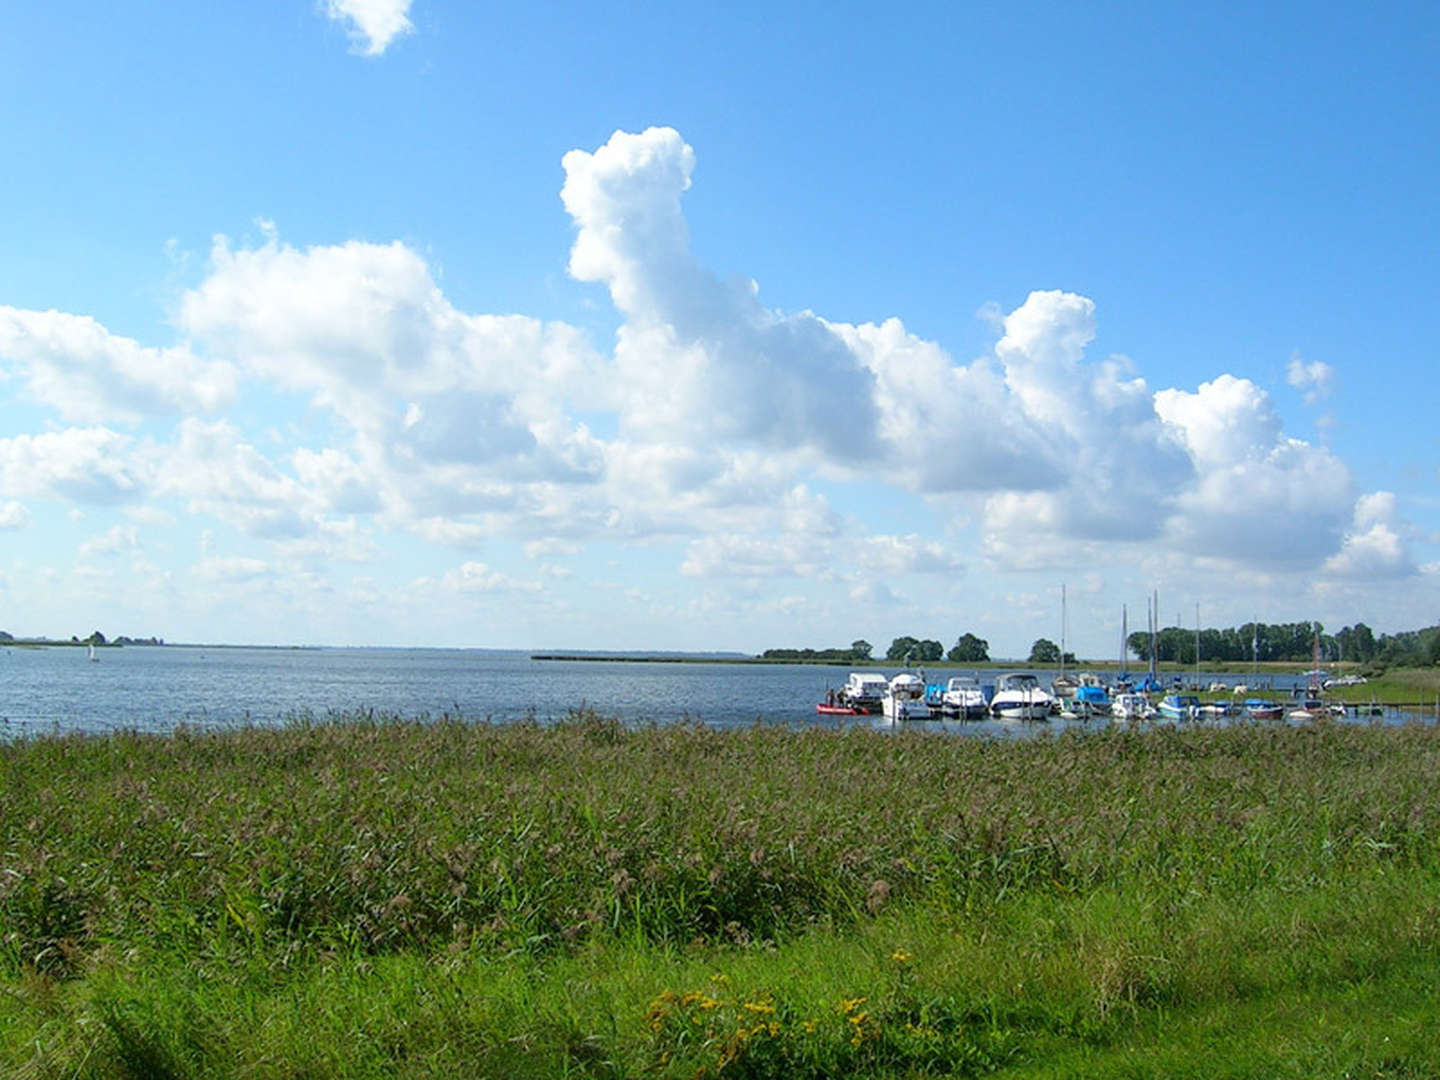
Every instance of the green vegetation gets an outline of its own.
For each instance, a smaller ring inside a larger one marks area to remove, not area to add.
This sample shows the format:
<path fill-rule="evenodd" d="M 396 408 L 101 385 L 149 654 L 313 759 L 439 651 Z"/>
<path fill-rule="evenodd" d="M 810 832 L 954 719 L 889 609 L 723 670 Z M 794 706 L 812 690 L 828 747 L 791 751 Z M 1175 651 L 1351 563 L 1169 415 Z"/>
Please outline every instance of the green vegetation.
<path fill-rule="evenodd" d="M 1440 626 L 1377 637 L 1363 622 L 1328 636 L 1319 623 L 1300 622 L 1285 624 L 1248 623 L 1236 628 L 1218 629 L 1208 628 L 1198 631 L 1200 656 L 1209 663 L 1266 661 L 1313 662 L 1317 641 L 1322 664 L 1341 662 L 1380 666 L 1433 665 L 1440 661 Z M 1194 665 L 1196 655 L 1197 629 L 1172 626 L 1157 631 L 1154 650 L 1158 661 Z M 1134 632 L 1126 640 L 1129 650 L 1143 662 L 1149 661 L 1151 645 L 1149 632 Z"/>
<path fill-rule="evenodd" d="M 1036 665 L 1054 665 L 1062 662 L 1062 655 L 1060 647 L 1048 639 L 1040 638 L 1033 643 L 1027 662 Z M 1068 665 L 1076 665 L 1076 658 L 1074 653 L 1067 651 L 1063 654 L 1063 662 Z"/>
<path fill-rule="evenodd" d="M 811 649 L 777 648 L 767 649 L 760 655 L 760 659 L 768 661 L 844 663 L 869 663 L 873 647 L 867 640 L 859 639 L 848 648 Z"/>
<path fill-rule="evenodd" d="M 946 655 L 946 659 L 953 663 L 984 663 L 989 662 L 988 650 L 989 646 L 988 641 L 980 638 L 972 633 L 968 632 L 957 639 L 956 643 Z"/>
<path fill-rule="evenodd" d="M 0 745 L 0 1074 L 33 1077 L 923 1077 L 1416 1077 L 1440 1074 L 1434 974 L 1440 961 L 1440 728 L 1349 725 L 1123 730 L 1012 742 L 847 730 L 632 730 L 586 713 L 552 727 L 400 722 L 371 717 L 218 733 L 23 740 Z"/>
<path fill-rule="evenodd" d="M 920 640 L 910 636 L 903 636 L 894 639 L 886 654 L 886 659 L 891 662 L 910 663 L 931 663 L 940 661 L 945 655 L 944 649 L 939 641 L 932 639 Z"/>

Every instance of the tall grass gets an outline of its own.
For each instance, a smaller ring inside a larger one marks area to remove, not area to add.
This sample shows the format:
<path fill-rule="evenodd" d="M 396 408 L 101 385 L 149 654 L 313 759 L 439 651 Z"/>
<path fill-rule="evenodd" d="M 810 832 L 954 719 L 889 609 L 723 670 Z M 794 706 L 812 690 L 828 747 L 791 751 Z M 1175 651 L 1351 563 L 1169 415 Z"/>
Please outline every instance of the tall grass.
<path fill-rule="evenodd" d="M 1127 1041 L 1161 1047 L 1175 1030 L 1204 1045 L 1212 1022 L 1273 1034 L 1278 1001 L 1310 995 L 1319 1010 L 1383 985 L 1400 1043 L 1357 1041 L 1347 1061 L 1440 1062 L 1425 1038 L 1401 1027 L 1418 1005 L 1415 973 L 1440 960 L 1439 734 L 1434 728 L 1350 727 L 1121 730 L 1016 743 L 851 730 L 719 732 L 696 726 L 635 730 L 587 713 L 553 726 L 402 722 L 373 717 L 236 731 L 27 740 L 0 746 L 0 1031 L 0 1062 L 41 1075 L 672 1075 L 959 1075 L 1040 1070 L 1070 1059 L 1099 1074 Z"/>

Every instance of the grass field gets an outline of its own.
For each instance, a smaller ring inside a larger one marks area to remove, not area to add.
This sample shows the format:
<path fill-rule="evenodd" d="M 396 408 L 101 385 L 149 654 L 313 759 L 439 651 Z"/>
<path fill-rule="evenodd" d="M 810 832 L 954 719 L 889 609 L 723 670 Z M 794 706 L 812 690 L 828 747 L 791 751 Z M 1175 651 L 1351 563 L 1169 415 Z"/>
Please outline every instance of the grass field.
<path fill-rule="evenodd" d="M 1013 742 L 851 730 L 717 732 L 697 727 L 638 730 L 587 714 L 553 727 L 394 722 L 374 718 L 218 733 L 42 739 L 0 745 L 0 1075 L 30 1077 L 689 1077 L 972 1076 L 1416 1077 L 1440 1075 L 1440 728 L 1337 725 L 1103 732 Z"/>

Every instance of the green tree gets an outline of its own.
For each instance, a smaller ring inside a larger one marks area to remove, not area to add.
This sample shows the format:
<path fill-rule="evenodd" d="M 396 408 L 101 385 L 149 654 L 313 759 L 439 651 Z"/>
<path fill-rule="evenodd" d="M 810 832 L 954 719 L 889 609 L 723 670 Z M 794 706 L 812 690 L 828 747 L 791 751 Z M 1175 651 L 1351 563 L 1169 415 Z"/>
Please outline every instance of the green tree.
<path fill-rule="evenodd" d="M 916 658 L 922 662 L 937 662 L 943 659 L 944 649 L 940 642 L 932 639 L 925 639 L 916 646 Z"/>
<path fill-rule="evenodd" d="M 873 648 L 872 644 L 862 638 L 852 642 L 851 651 L 854 657 L 859 660 L 867 660 L 871 659 Z"/>
<path fill-rule="evenodd" d="M 906 660 L 907 656 L 913 656 L 917 651 L 920 643 L 916 638 L 908 636 L 894 638 L 886 654 L 886 660 L 902 662 Z"/>
<path fill-rule="evenodd" d="M 1029 657 L 1029 662 L 1033 663 L 1050 664 L 1060 662 L 1061 654 L 1059 647 L 1053 642 L 1044 638 L 1034 641 Z"/>
<path fill-rule="evenodd" d="M 967 632 L 959 637 L 947 656 L 950 661 L 960 663 L 980 663 L 989 661 L 988 650 L 988 642 L 971 633 Z"/>

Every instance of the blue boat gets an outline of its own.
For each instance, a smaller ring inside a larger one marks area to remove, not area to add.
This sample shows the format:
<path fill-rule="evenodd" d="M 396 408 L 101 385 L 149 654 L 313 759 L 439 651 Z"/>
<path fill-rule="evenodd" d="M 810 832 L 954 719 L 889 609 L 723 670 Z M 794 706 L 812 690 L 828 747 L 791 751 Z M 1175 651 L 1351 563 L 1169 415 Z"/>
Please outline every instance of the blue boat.
<path fill-rule="evenodd" d="M 1194 719 L 1200 714 L 1201 703 L 1198 697 L 1194 695 L 1173 693 L 1165 695 L 1159 706 L 1159 713 L 1166 718 L 1179 720 Z"/>

